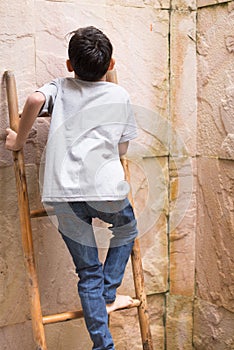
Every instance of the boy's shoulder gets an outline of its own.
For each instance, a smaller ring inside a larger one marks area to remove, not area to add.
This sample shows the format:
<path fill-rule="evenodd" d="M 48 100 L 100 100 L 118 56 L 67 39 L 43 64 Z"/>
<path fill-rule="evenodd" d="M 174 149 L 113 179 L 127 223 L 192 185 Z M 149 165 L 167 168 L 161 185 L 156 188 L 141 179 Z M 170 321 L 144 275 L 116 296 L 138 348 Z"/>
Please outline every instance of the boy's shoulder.
<path fill-rule="evenodd" d="M 105 82 L 106 84 L 106 88 L 109 92 L 110 96 L 111 94 L 113 98 L 118 100 L 119 97 L 119 100 L 125 103 L 128 103 L 130 100 L 130 96 L 128 91 L 122 86 L 118 84 L 110 82 Z"/>
<path fill-rule="evenodd" d="M 94 89 L 98 91 L 102 90 L 110 93 L 117 94 L 121 95 L 124 98 L 129 98 L 129 94 L 125 88 L 120 85 L 111 82 L 103 81 L 92 82 L 86 81 L 71 77 L 59 77 L 54 80 L 57 86 L 58 85 L 59 85 L 64 88 L 79 89 L 89 90 L 93 90 Z"/>
<path fill-rule="evenodd" d="M 117 92 L 123 95 L 124 96 L 129 97 L 129 94 L 125 88 L 118 84 L 110 82 L 104 82 L 106 85 L 107 89 L 113 90 L 113 92 Z"/>

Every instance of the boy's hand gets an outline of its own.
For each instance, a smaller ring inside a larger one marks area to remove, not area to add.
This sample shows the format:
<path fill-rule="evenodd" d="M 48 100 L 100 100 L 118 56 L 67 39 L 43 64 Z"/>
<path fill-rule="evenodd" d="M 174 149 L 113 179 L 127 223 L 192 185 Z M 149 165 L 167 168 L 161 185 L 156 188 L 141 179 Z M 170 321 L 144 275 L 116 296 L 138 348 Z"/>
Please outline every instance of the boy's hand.
<path fill-rule="evenodd" d="M 17 144 L 16 137 L 17 139 L 17 133 L 10 128 L 7 128 L 6 131 L 7 134 L 5 146 L 8 150 L 15 151 L 21 150 L 20 149 L 24 146 L 22 145 Z"/>

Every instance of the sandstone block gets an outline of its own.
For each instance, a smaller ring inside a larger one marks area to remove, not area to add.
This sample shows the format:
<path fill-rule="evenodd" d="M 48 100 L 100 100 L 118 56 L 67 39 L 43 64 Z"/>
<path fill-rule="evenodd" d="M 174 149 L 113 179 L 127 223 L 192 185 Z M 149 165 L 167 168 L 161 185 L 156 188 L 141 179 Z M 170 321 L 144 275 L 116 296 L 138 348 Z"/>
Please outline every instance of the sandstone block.
<path fill-rule="evenodd" d="M 215 305 L 200 299 L 196 299 L 194 307 L 194 349 L 199 350 L 232 350 L 234 347 L 234 337 L 233 333 L 234 325 L 234 314 L 224 308 Z"/>
<path fill-rule="evenodd" d="M 46 218 L 33 219 L 33 231 L 36 261 L 40 288 L 41 299 L 43 314 L 48 314 L 67 311 L 68 310 L 76 310 L 81 308 L 77 290 L 77 285 L 78 279 L 75 273 L 75 268 L 70 255 L 57 229 L 57 223 L 55 217 Z"/>
<path fill-rule="evenodd" d="M 225 309 L 233 312 L 234 306 L 233 274 L 229 272 L 233 270 L 233 248 L 234 244 L 232 236 L 234 219 L 233 214 L 233 166 L 232 161 L 225 161 L 202 158 L 198 160 L 198 194 L 197 203 L 204 203 L 203 207 L 199 205 L 197 215 L 198 219 L 197 223 L 196 254 L 196 275 L 197 293 L 198 297 L 217 306 L 224 307 Z"/>
<path fill-rule="evenodd" d="M 210 155 L 222 158 L 233 159 L 233 154 L 231 150 L 233 145 L 232 136 L 234 132 L 233 115 L 233 100 L 234 96 L 233 83 L 233 47 L 232 43 L 233 33 L 233 8 L 227 5 L 208 7 L 198 10 L 198 83 L 198 153 L 204 155 Z"/>
<path fill-rule="evenodd" d="M 140 239 L 140 244 L 142 255 L 142 260 L 146 292 L 149 294 L 160 293 L 166 292 L 168 289 L 168 266 L 169 262 L 168 251 L 167 226 L 167 220 L 165 215 L 161 215 L 156 225 L 147 233 Z"/>
<path fill-rule="evenodd" d="M 196 78 L 196 47 L 195 43 L 196 39 L 196 12 L 178 11 L 172 11 L 171 18 L 171 82 L 171 87 L 170 91 L 171 99 L 171 126 L 173 133 L 170 139 L 172 153 L 177 152 L 178 145 L 180 146 L 179 153 L 181 155 L 188 155 L 192 156 L 196 154 L 196 136 L 197 108 L 196 95 L 197 91 Z"/>
<path fill-rule="evenodd" d="M 146 282 L 146 290 L 150 293 L 159 293 L 167 290 L 167 271 L 168 261 L 167 238 L 167 221 L 166 217 L 168 210 L 168 195 L 167 193 L 168 179 L 167 158 L 147 158 L 143 159 L 140 168 L 136 167 L 137 164 L 131 161 L 130 165 L 131 183 L 133 187 L 133 192 L 136 215 L 137 217 L 140 242 L 142 253 L 143 264 Z M 144 172 L 143 175 L 137 170 L 142 168 Z"/>
<path fill-rule="evenodd" d="M 197 204 L 196 197 L 196 184 L 195 180 L 196 168 L 196 161 L 192 159 L 179 159 L 175 158 L 170 161 L 170 219 L 169 217 L 170 236 L 170 293 L 178 295 L 192 296 L 194 293 L 194 281 L 195 259 L 195 241 L 196 219 L 196 208 Z"/>
<path fill-rule="evenodd" d="M 156 157 L 140 159 L 141 158 L 131 158 L 129 154 L 129 160 L 130 182 L 132 189 L 136 214 L 138 221 L 139 238 L 146 234 L 149 230 L 155 226 L 162 213 L 168 213 L 168 201 L 167 192 L 168 180 L 167 157 Z"/>
<path fill-rule="evenodd" d="M 170 208 L 169 206 L 170 214 L 170 232 L 176 229 L 181 222 L 185 216 L 187 211 L 191 204 L 192 196 L 195 192 L 196 188 L 196 183 L 194 177 L 196 173 L 196 162 L 193 158 L 189 157 L 170 157 L 169 165 L 170 175 Z"/>
<path fill-rule="evenodd" d="M 155 10 L 151 7 L 147 7 L 142 9 L 138 8 L 109 7 L 107 9 L 106 16 L 112 24 L 108 31 L 114 46 L 114 55 L 119 78 L 119 83 L 129 91 L 133 104 L 137 106 L 142 106 L 150 111 L 155 112 L 164 117 L 168 117 L 168 35 L 169 15 L 168 11 Z M 158 45 L 151 45 L 154 41 Z M 120 53 L 124 51 L 124 56 Z M 111 21 L 114 17 L 114 22 Z"/>
<path fill-rule="evenodd" d="M 155 110 L 150 110 L 141 106 L 133 105 L 133 108 L 137 125 L 138 131 L 138 137 L 130 142 L 130 145 L 128 151 L 128 156 L 131 158 L 145 157 L 146 158 L 158 156 L 167 156 L 170 151 L 169 139 L 170 129 L 170 125 L 169 121 Z"/>
<path fill-rule="evenodd" d="M 167 310 L 166 333 L 166 348 L 176 350 L 193 350 L 192 339 L 193 319 L 192 315 L 193 305 L 193 301 L 191 297 L 179 296 L 175 296 L 167 295 Z"/>

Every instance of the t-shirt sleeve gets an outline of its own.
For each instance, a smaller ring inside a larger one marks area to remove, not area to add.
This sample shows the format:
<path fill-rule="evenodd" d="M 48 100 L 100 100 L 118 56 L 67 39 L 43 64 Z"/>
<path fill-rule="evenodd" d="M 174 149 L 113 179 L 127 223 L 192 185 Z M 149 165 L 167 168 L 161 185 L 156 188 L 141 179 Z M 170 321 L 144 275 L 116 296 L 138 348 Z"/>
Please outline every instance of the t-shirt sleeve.
<path fill-rule="evenodd" d="M 35 91 L 37 92 L 41 92 L 45 97 L 45 102 L 41 109 L 39 113 L 39 116 L 44 114 L 45 113 L 52 114 L 54 103 L 57 95 L 58 87 L 58 81 L 57 79 L 53 81 L 44 85 L 40 88 Z"/>
<path fill-rule="evenodd" d="M 137 127 L 135 119 L 134 114 L 130 101 L 128 100 L 126 105 L 127 111 L 127 118 L 125 126 L 121 137 L 119 143 L 121 143 L 129 141 L 137 137 Z"/>

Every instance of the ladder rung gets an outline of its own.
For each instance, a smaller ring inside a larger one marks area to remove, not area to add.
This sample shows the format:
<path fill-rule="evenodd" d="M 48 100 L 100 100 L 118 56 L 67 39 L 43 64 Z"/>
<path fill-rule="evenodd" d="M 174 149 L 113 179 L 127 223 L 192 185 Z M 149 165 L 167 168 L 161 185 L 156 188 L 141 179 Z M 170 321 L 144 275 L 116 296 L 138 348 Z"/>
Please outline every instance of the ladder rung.
<path fill-rule="evenodd" d="M 67 312 L 51 315 L 45 316 L 42 318 L 43 322 L 44 325 L 67 321 L 69 320 L 82 318 L 83 316 L 83 311 L 81 310 L 76 310 L 78 311 L 73 311 Z M 141 303 L 138 299 L 134 299 L 132 304 L 130 304 L 130 306 L 125 308 L 114 310 L 117 311 L 137 307 L 139 307 Z"/>
<path fill-rule="evenodd" d="M 30 218 L 36 218 L 40 217 L 49 216 L 55 215 L 54 210 L 53 208 L 50 208 L 46 210 L 43 208 L 39 209 L 38 209 L 30 211 Z"/>
<path fill-rule="evenodd" d="M 49 324 L 61 322 L 70 320 L 74 319 L 78 319 L 83 317 L 83 312 L 82 310 L 78 310 L 76 311 L 66 312 L 52 315 L 44 316 L 42 319 L 42 321 L 44 325 Z"/>

